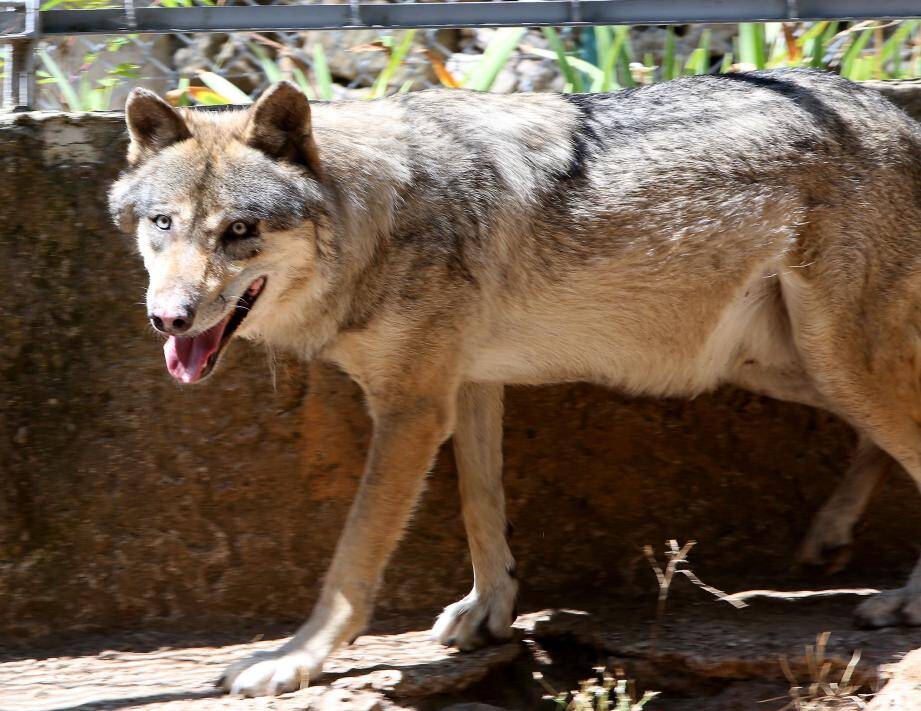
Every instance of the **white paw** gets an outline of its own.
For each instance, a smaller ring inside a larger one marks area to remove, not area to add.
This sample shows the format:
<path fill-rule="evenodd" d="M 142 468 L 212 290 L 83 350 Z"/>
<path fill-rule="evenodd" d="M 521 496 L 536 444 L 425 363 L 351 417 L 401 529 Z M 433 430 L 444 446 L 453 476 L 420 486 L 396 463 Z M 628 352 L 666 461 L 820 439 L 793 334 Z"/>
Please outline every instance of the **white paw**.
<path fill-rule="evenodd" d="M 921 590 L 903 588 L 881 592 L 867 599 L 858 606 L 855 613 L 856 621 L 859 626 L 869 628 L 874 628 L 905 625 L 912 626 L 921 626 Z"/>
<path fill-rule="evenodd" d="M 825 566 L 829 573 L 838 572 L 846 566 L 850 558 L 853 541 L 853 526 L 839 518 L 829 518 L 818 514 L 801 545 L 798 555 L 798 560 L 801 564 L 813 566 Z"/>
<path fill-rule="evenodd" d="M 511 626 L 515 618 L 515 601 L 517 594 L 517 584 L 510 576 L 504 583 L 488 592 L 478 594 L 475 590 L 461 600 L 445 608 L 438 618 L 431 632 L 432 638 L 447 646 L 454 646 L 463 651 L 473 650 L 491 643 L 510 639 L 513 635 Z"/>
<path fill-rule="evenodd" d="M 261 652 L 231 665 L 220 679 L 217 685 L 232 694 L 248 697 L 275 695 L 296 691 L 307 686 L 309 679 L 319 673 L 319 666 L 312 663 L 306 655 L 294 653 L 284 654 L 277 652 Z"/>

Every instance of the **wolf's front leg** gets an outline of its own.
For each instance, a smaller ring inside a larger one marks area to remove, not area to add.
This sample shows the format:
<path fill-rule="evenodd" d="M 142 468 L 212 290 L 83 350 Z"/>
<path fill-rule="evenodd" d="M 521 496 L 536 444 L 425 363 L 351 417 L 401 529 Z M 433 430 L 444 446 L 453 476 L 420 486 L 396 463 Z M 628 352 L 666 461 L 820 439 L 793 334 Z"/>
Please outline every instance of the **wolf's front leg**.
<path fill-rule="evenodd" d="M 428 398 L 416 398 L 404 407 L 374 407 L 375 427 L 365 473 L 329 570 L 318 602 L 310 618 L 290 641 L 274 652 L 245 659 L 231 666 L 219 682 L 225 690 L 246 696 L 272 695 L 298 690 L 318 675 L 326 658 L 339 646 L 350 641 L 364 630 L 371 615 L 374 597 L 388 559 L 395 547 L 413 510 L 439 446 L 449 434 L 453 418 L 453 403 L 443 406 Z"/>
<path fill-rule="evenodd" d="M 495 640 L 508 639 L 511 635 L 511 625 L 514 620 L 517 591 L 514 560 L 507 544 L 507 527 L 502 479 L 502 435 L 503 385 L 467 383 L 461 387 L 458 397 L 454 444 L 458 473 L 463 517 L 467 534 L 474 574 L 473 588 L 467 596 L 446 608 L 436 621 L 432 636 L 443 644 L 454 645 L 463 650 L 474 649 Z"/>

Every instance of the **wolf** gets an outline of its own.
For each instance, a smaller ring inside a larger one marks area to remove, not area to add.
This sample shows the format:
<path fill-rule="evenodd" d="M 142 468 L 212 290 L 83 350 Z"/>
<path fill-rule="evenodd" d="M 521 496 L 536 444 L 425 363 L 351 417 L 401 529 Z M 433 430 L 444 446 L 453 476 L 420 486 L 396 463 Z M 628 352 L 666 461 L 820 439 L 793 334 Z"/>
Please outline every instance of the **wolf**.
<path fill-rule="evenodd" d="M 589 380 L 634 395 L 690 397 L 726 384 L 825 409 L 851 424 L 859 434 L 858 452 L 841 488 L 820 513 L 802 552 L 810 560 L 848 543 L 853 525 L 884 472 L 900 466 L 921 484 L 921 127 L 876 92 L 825 73 L 789 70 L 688 78 L 609 94 L 503 95 L 433 89 L 376 100 L 311 104 L 292 83 L 273 85 L 249 108 L 220 113 L 175 109 L 148 91 L 134 90 L 127 101 L 128 167 L 109 192 L 110 209 L 119 228 L 134 235 L 150 278 L 146 299 L 150 322 L 165 335 L 166 369 L 181 383 L 199 383 L 215 372 L 229 343 L 238 336 L 337 365 L 361 385 L 375 426 L 363 478 L 312 614 L 292 639 L 276 651 L 236 662 L 218 683 L 228 691 L 253 697 L 294 691 L 319 673 L 326 658 L 367 626 L 383 569 L 412 513 L 439 447 L 453 435 L 464 521 L 475 575 L 471 593 L 443 610 L 432 631 L 437 639 L 465 650 L 509 637 L 518 585 L 508 543 L 501 481 L 503 386 Z M 868 625 L 921 624 L 921 564 L 906 585 L 863 602 L 857 614 Z"/>

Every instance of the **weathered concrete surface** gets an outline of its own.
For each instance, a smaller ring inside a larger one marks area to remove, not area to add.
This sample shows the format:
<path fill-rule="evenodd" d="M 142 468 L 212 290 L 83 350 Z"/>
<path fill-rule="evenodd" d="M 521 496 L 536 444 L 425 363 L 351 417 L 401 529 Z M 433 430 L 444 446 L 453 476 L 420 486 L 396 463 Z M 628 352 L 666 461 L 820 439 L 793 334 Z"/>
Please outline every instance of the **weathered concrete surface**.
<path fill-rule="evenodd" d="M 207 711 L 230 708 L 273 709 L 280 711 L 393 711 L 417 705 L 421 698 L 450 694 L 475 684 L 492 671 L 502 670 L 523 652 L 522 645 L 516 641 L 466 654 L 448 649 L 428 639 L 427 631 L 363 636 L 328 660 L 324 674 L 302 691 L 271 700 L 231 698 L 213 686 L 227 665 L 257 651 L 271 650 L 285 640 L 273 639 L 244 644 L 204 642 L 182 643 L 161 638 L 168 646 L 138 650 L 107 649 L 94 654 L 26 657 L 0 661 L 0 708 L 7 710 L 56 711 L 75 709 L 98 711 L 130 708 Z"/>
<path fill-rule="evenodd" d="M 701 705 L 691 708 L 704 709 L 717 693 L 730 686 L 748 687 L 752 682 L 773 683 L 785 692 L 791 685 L 779 660 L 784 659 L 798 686 L 805 688 L 814 681 L 814 670 L 828 664 L 827 681 L 839 683 L 856 650 L 859 659 L 849 675 L 850 684 L 867 694 L 880 686 L 879 668 L 900 658 L 904 652 L 921 645 L 921 630 L 914 628 L 855 630 L 850 621 L 852 602 L 846 599 L 804 599 L 796 601 L 756 600 L 742 610 L 711 599 L 699 590 L 696 596 L 682 595 L 680 600 L 673 600 L 658 632 L 656 645 L 652 641 L 652 619 L 648 606 L 602 605 L 592 612 L 566 611 L 526 615 L 518 623 L 551 651 L 557 643 L 569 650 L 581 645 L 598 652 L 598 659 L 606 659 L 609 667 L 622 669 L 628 678 L 639 680 L 645 688 L 658 690 L 669 699 L 697 699 Z M 820 636 L 828 632 L 827 644 L 817 664 L 815 650 Z M 756 709 L 759 699 L 756 695 L 735 708 Z M 921 706 L 903 706 L 903 711 Z"/>
<path fill-rule="evenodd" d="M 124 142 L 120 116 L 32 115 L 0 117 L 0 282 L 6 287 L 0 317 L 0 634 L 12 640 L 78 630 L 181 626 L 213 629 L 242 619 L 295 621 L 308 612 L 358 480 L 369 429 L 359 391 L 343 375 L 319 365 L 308 368 L 280 357 L 274 381 L 264 352 L 239 344 L 231 348 L 223 372 L 202 387 L 179 389 L 165 375 L 159 341 L 147 328 L 142 305 L 145 277 L 128 241 L 109 227 L 104 192 L 120 168 Z M 712 583 L 732 589 L 765 581 L 779 587 L 810 516 L 831 489 L 846 462 L 852 435 L 825 414 L 729 390 L 690 402 L 625 399 L 598 388 L 578 385 L 510 391 L 507 410 L 507 489 L 525 606 L 561 603 L 624 591 L 649 595 L 653 583 L 639 548 L 671 537 L 698 539 L 695 569 Z M 434 612 L 463 593 L 470 582 L 450 451 L 445 451 L 431 477 L 428 495 L 389 570 L 380 609 Z M 917 492 L 899 479 L 877 501 L 856 546 L 852 581 L 869 586 L 904 572 L 913 560 L 921 516 Z"/>
<path fill-rule="evenodd" d="M 900 80 L 898 81 L 871 81 L 865 83 L 875 88 L 916 118 L 921 119 L 921 80 Z"/>
<path fill-rule="evenodd" d="M 594 612 L 548 610 L 522 615 L 516 624 L 518 640 L 465 655 L 433 643 L 422 628 L 403 625 L 409 632 L 375 630 L 332 656 L 322 675 L 302 691 L 269 700 L 247 700 L 220 695 L 212 684 L 228 664 L 255 651 L 275 648 L 281 640 L 271 638 L 240 644 L 241 635 L 211 635 L 202 638 L 147 632 L 97 639 L 86 637 L 66 648 L 34 650 L 0 659 L 0 709 L 37 711 L 143 709 L 214 711 L 227 708 L 330 711 L 558 711 L 557 704 L 542 698 L 548 689 L 532 677 L 540 671 L 546 685 L 559 692 L 574 689 L 600 664 L 634 681 L 639 689 L 660 692 L 648 711 L 737 711 L 761 708 L 780 709 L 788 699 L 790 685 L 778 658 L 784 658 L 799 687 L 808 688 L 817 667 L 828 665 L 827 680 L 838 683 L 855 650 L 862 652 L 858 663 L 848 675 L 848 683 L 865 696 L 879 687 L 878 665 L 921 643 L 921 631 L 906 629 L 859 631 L 851 628 L 849 603 L 826 599 L 779 603 L 759 601 L 741 611 L 683 588 L 672 600 L 661 628 L 655 653 L 650 650 L 651 605 L 602 605 Z M 900 700 L 878 708 L 905 711 L 917 709 L 918 661 L 911 655 L 888 673 L 894 679 L 879 698 Z M 818 633 L 832 632 L 821 662 L 809 669 Z"/>

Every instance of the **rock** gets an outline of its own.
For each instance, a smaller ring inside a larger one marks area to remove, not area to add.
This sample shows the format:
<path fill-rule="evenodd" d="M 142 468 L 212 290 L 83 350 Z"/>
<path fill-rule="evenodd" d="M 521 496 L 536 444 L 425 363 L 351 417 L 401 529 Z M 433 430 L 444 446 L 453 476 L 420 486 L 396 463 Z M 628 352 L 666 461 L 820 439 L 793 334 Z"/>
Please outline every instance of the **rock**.
<path fill-rule="evenodd" d="M 496 28 L 477 28 L 464 31 L 465 35 L 469 42 L 469 46 L 483 52 L 489 45 L 498 31 Z M 534 29 L 529 29 L 523 36 L 521 42 L 522 44 L 545 49 L 549 48 L 549 44 L 541 31 Z"/>
<path fill-rule="evenodd" d="M 339 651 L 325 667 L 326 672 L 316 683 L 323 684 L 329 675 L 337 678 L 328 682 L 330 686 L 343 689 L 380 691 L 395 697 L 416 697 L 447 693 L 468 687 L 496 669 L 510 663 L 522 653 L 521 644 L 514 642 L 488 647 L 469 653 L 461 653 L 431 640 L 427 630 L 393 635 L 360 637 L 352 645 Z"/>
<path fill-rule="evenodd" d="M 243 34 L 208 33 L 193 35 L 190 43 L 174 52 L 173 61 L 181 76 L 195 78 L 201 71 L 214 71 L 215 66 L 221 66 L 221 74 L 229 78 L 232 83 L 247 94 L 253 94 L 269 83 L 256 57 L 248 45 L 255 41 Z"/>
<path fill-rule="evenodd" d="M 812 683 L 816 667 L 824 667 L 828 682 L 837 684 L 847 672 L 850 683 L 865 691 L 876 686 L 879 667 L 919 645 L 919 635 L 916 629 L 855 630 L 852 623 L 853 600 L 845 598 L 805 601 L 755 601 L 740 611 L 716 600 L 688 598 L 694 591 L 675 590 L 682 598 L 671 600 L 653 652 L 651 648 L 653 605 L 612 604 L 590 613 L 558 610 L 522 615 L 516 623 L 529 637 L 546 644 L 567 642 L 608 657 L 610 665 L 624 669 L 627 677 L 643 680 L 645 688 L 692 697 L 722 684 L 745 682 L 725 697 L 758 693 L 749 683 L 756 681 L 785 688 L 792 686 L 778 660 L 784 658 L 799 686 L 805 688 Z M 897 667 L 892 678 L 913 679 L 908 672 L 921 674 L 921 649 L 912 663 Z M 816 662 L 815 650 L 819 636 L 829 632 L 821 663 Z M 846 672 L 856 649 L 860 652 L 857 666 Z M 739 702 L 733 708 L 755 708 Z M 917 707 L 909 705 L 897 708 L 901 711 Z"/>
<path fill-rule="evenodd" d="M 498 73 L 489 90 L 494 93 L 503 94 L 509 94 L 515 92 L 517 88 L 519 78 L 517 73 L 514 68 L 514 64 L 510 62 Z"/>
<path fill-rule="evenodd" d="M 483 55 L 477 54 L 454 53 L 446 61 L 446 68 L 458 82 L 462 82 L 469 76 L 482 60 Z M 494 93 L 506 94 L 514 92 L 518 86 L 519 76 L 516 70 L 517 57 L 513 57 L 507 62 L 506 66 L 499 71 L 489 90 Z"/>
<path fill-rule="evenodd" d="M 382 711 L 382 702 L 379 696 L 366 693 L 355 693 L 343 690 L 333 690 L 322 695 L 319 701 L 315 704 L 318 711 Z"/>
<path fill-rule="evenodd" d="M 717 25 L 688 25 L 678 26 L 675 31 L 676 56 L 686 59 L 699 45 L 704 30 L 710 30 L 709 52 L 712 57 L 720 57 L 734 51 L 733 40 L 738 33 L 737 25 Z M 660 65 L 666 41 L 667 30 L 660 26 L 647 26 L 634 29 L 630 35 L 631 45 L 635 60 L 642 61 L 647 54 L 651 54 L 656 64 Z"/>
<path fill-rule="evenodd" d="M 321 46 L 334 80 L 350 87 L 370 87 L 389 62 L 389 53 L 378 46 L 382 34 L 376 30 L 330 30 L 304 33 L 303 54 L 309 58 L 313 57 L 314 47 Z M 412 42 L 412 49 L 391 80 L 391 87 L 398 87 L 410 80 L 417 82 L 420 86 L 437 82 L 430 64 L 421 51 L 426 47 L 426 34 L 422 31 L 417 31 Z M 405 36 L 403 32 L 396 32 L 393 39 L 397 45 Z"/>
<path fill-rule="evenodd" d="M 554 61 L 547 59 L 520 59 L 515 66 L 515 72 L 517 76 L 517 90 L 527 92 L 556 91 L 562 91 L 564 84 L 564 79 L 558 70 Z"/>
<path fill-rule="evenodd" d="M 869 81 L 863 83 L 878 90 L 885 96 L 899 105 L 910 114 L 921 120 L 921 79 L 913 80 L 887 81 Z"/>
<path fill-rule="evenodd" d="M 899 663 L 884 667 L 883 675 L 887 680 L 881 691 L 873 697 L 865 711 L 904 711 L 921 708 L 921 648 L 908 653 Z"/>

